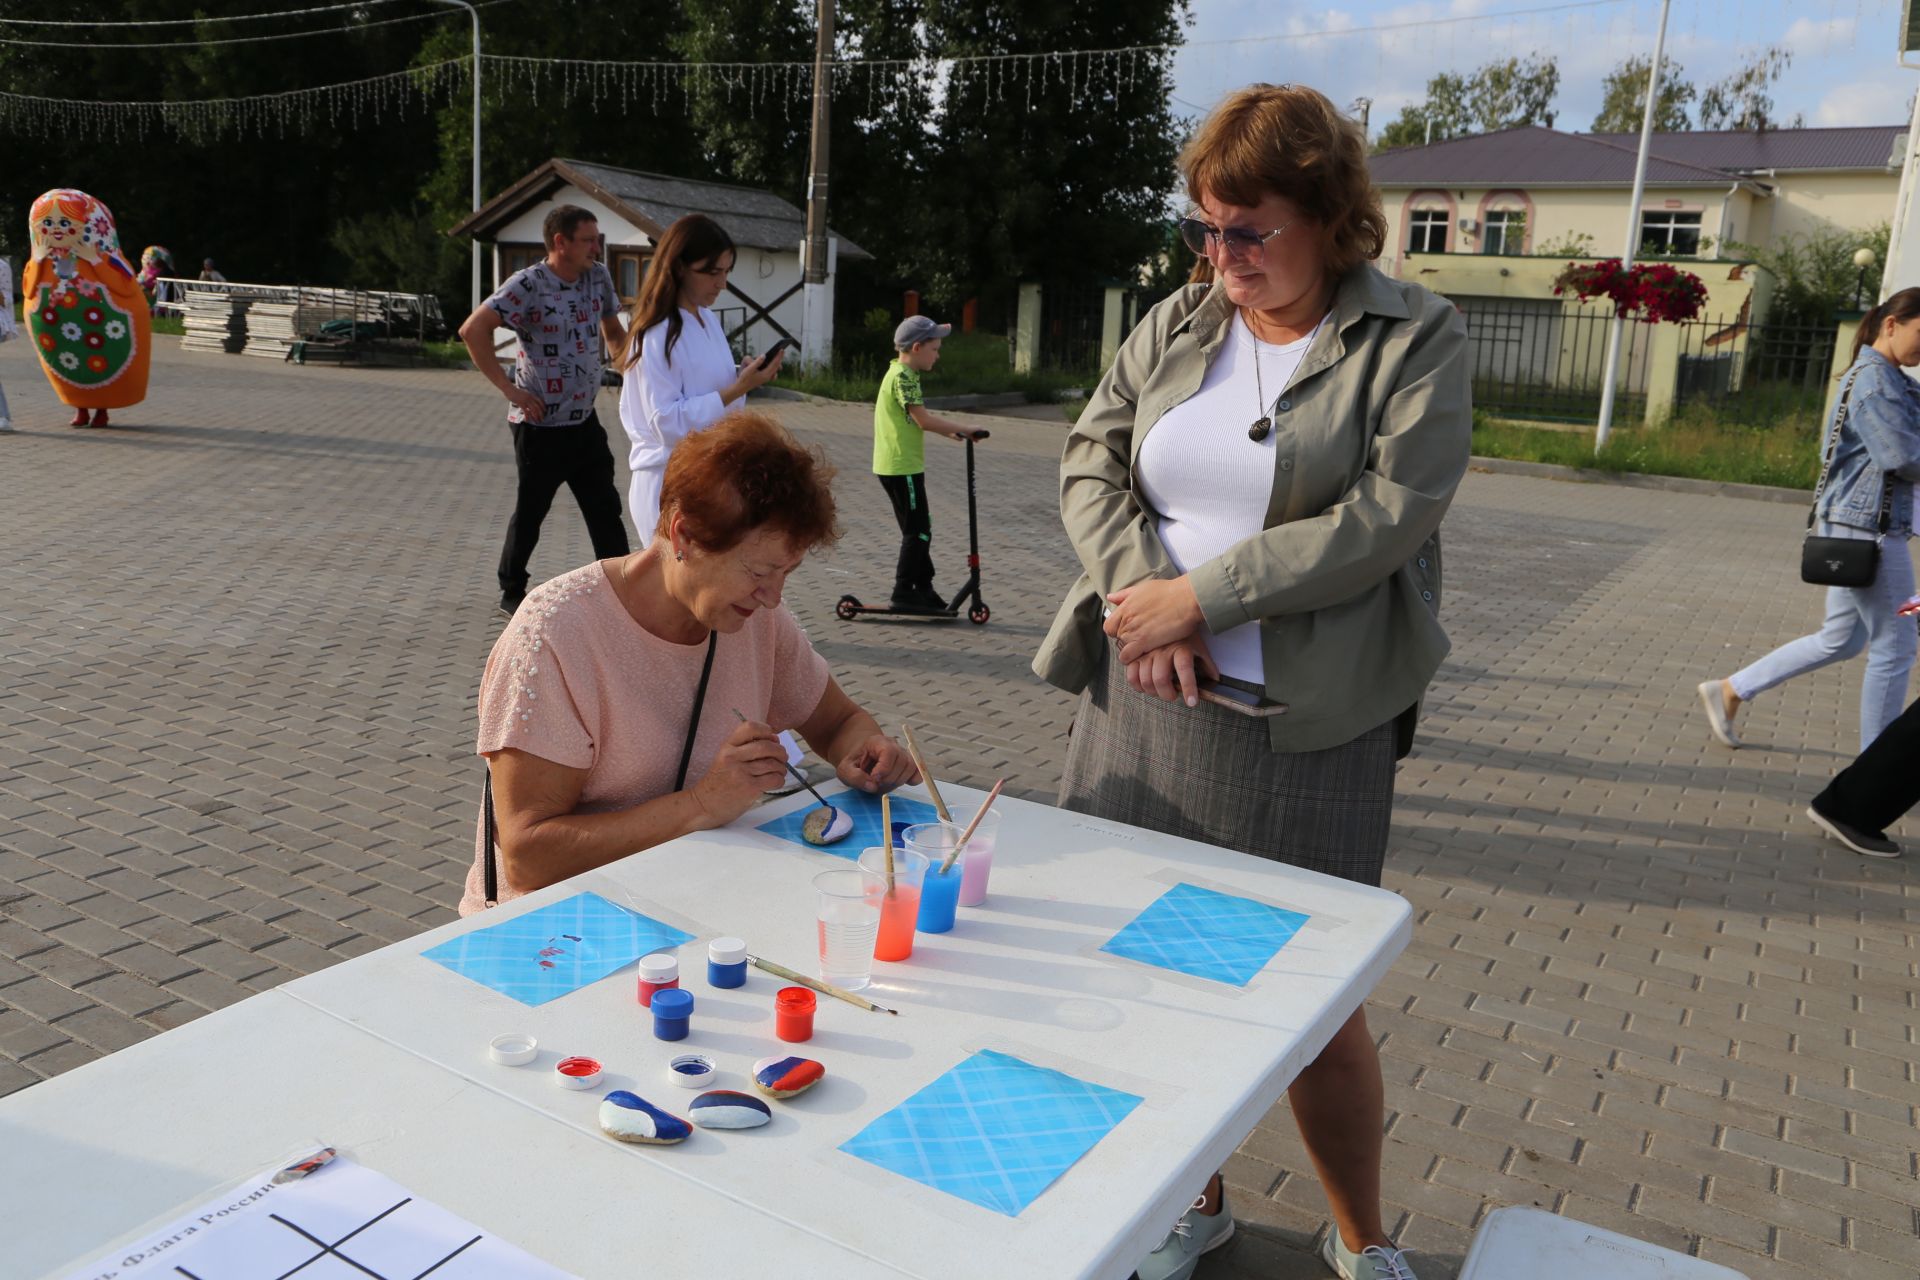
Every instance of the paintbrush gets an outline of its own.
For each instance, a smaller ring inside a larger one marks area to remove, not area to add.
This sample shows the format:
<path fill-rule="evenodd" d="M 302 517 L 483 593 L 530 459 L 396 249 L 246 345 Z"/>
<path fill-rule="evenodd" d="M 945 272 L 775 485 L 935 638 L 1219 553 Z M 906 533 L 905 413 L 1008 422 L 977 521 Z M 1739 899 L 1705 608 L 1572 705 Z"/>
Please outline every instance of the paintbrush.
<path fill-rule="evenodd" d="M 965 849 L 973 834 L 1004 786 L 1006 778 L 998 779 L 978 809 L 953 849 L 949 853 L 939 869 L 939 874 L 944 876 Z"/>
<path fill-rule="evenodd" d="M 898 1016 L 898 1011 L 878 1004 L 862 996 L 824 982 L 813 979 L 771 961 L 749 954 L 748 961 L 754 966 L 777 977 L 800 984 L 821 994 L 844 1001 L 865 1010 L 881 1012 Z"/>
<path fill-rule="evenodd" d="M 815 789 L 802 772 L 791 763 L 783 758 L 784 765 L 793 776 L 818 802 L 828 817 L 822 826 L 821 839 L 809 843 L 823 844 L 830 843 L 842 838 L 851 831 L 851 819 L 846 830 L 836 835 L 832 835 L 834 824 L 841 816 L 841 811 L 831 804 Z M 737 708 L 732 708 L 734 714 L 744 723 L 750 723 L 749 719 Z"/>
<path fill-rule="evenodd" d="M 886 893 L 889 898 L 895 895 L 895 866 L 892 827 L 890 819 L 890 796 L 884 792 L 880 799 L 883 837 Z"/>
<path fill-rule="evenodd" d="M 903 723 L 903 737 L 911 758 L 922 779 L 940 820 L 949 824 L 952 820 L 950 812 L 941 795 L 934 777 L 928 768 L 919 749 L 910 723 Z"/>

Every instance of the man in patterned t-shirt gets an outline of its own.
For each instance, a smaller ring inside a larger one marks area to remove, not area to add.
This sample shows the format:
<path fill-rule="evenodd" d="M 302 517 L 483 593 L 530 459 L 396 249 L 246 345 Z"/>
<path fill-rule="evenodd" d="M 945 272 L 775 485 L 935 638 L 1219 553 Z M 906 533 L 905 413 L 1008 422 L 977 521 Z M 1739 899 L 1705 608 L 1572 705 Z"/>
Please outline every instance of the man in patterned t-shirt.
<path fill-rule="evenodd" d="M 515 510 L 510 518 L 498 571 L 502 612 L 512 616 L 529 586 L 528 564 L 543 521 L 561 484 L 570 487 L 587 523 L 596 559 L 627 555 L 630 546 L 622 516 L 623 504 L 614 483 L 614 461 L 595 408 L 606 348 L 618 348 L 625 338 L 612 276 L 597 259 L 600 232 L 593 214 L 577 206 L 559 205 L 546 215 L 543 227 L 547 259 L 513 274 L 459 329 L 477 369 L 506 397 L 518 475 Z M 518 338 L 519 350 L 511 380 L 502 370 L 491 346 L 497 328 L 508 328 Z"/>

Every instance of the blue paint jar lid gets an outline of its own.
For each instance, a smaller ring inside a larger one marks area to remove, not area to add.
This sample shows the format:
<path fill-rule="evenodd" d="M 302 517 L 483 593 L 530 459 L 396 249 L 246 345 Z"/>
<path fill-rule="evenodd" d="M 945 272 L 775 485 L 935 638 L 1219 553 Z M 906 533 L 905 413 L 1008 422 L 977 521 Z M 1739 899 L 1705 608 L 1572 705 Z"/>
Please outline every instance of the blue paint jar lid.
<path fill-rule="evenodd" d="M 655 991 L 650 1007 L 656 1016 L 671 1020 L 688 1018 L 693 1010 L 694 998 L 691 992 L 677 988 Z"/>

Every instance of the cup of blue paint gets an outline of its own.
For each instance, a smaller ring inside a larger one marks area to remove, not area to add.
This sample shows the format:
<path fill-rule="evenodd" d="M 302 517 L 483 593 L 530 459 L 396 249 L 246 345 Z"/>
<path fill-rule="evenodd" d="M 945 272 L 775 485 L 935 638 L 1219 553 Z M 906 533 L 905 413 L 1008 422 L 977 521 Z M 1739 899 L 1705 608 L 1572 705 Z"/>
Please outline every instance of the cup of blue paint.
<path fill-rule="evenodd" d="M 958 902 L 963 879 L 963 869 L 957 863 L 943 874 L 938 863 L 928 867 L 922 881 L 917 924 L 917 930 L 922 933 L 935 934 L 948 932 L 954 927 Z"/>
<path fill-rule="evenodd" d="M 711 987 L 732 989 L 744 986 L 747 974 L 747 946 L 743 939 L 731 937 L 714 938 L 709 944 L 708 969 L 708 982 Z"/>
<path fill-rule="evenodd" d="M 657 991 L 654 995 L 651 1007 L 656 1038 L 665 1041 L 676 1041 L 685 1039 L 689 1033 L 694 1001 L 693 993 L 683 989 L 673 988 Z"/>

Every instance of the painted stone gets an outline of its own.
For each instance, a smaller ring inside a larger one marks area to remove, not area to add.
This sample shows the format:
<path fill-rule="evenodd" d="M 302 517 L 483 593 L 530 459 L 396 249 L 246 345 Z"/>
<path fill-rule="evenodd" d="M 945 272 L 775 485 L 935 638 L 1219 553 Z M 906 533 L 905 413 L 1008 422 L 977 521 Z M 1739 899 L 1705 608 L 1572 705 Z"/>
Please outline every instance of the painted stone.
<path fill-rule="evenodd" d="M 690 1104 L 689 1115 L 695 1125 L 712 1129 L 745 1129 L 763 1126 L 771 1121 L 771 1113 L 767 1104 L 752 1095 L 730 1090 L 713 1090 L 701 1094 Z"/>
<path fill-rule="evenodd" d="M 606 1095 L 599 1108 L 599 1124 L 606 1133 L 624 1142 L 663 1145 L 681 1142 L 691 1134 L 691 1125 L 685 1120 L 661 1110 L 629 1091 L 617 1090 Z"/>
<path fill-rule="evenodd" d="M 755 1063 L 753 1069 L 753 1081 L 756 1089 L 768 1096 L 778 1099 L 789 1098 L 807 1090 L 819 1082 L 825 1075 L 824 1065 L 815 1060 L 794 1056 L 777 1056 L 763 1059 Z"/>
<path fill-rule="evenodd" d="M 853 829 L 853 820 L 850 812 L 832 807 L 822 807 L 810 812 L 803 821 L 802 834 L 804 839 L 811 844 L 822 845 L 833 843 L 845 838 Z"/>

